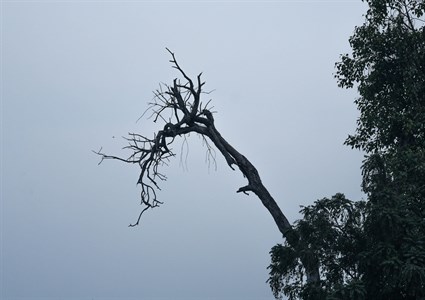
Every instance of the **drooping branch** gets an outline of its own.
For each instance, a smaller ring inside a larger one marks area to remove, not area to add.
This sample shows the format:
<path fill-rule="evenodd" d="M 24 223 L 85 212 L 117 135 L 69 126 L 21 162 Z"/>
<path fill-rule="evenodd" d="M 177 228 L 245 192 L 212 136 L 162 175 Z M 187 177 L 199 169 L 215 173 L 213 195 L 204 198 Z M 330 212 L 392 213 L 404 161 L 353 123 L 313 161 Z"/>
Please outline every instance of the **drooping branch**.
<path fill-rule="evenodd" d="M 190 77 L 185 73 L 176 60 L 175 54 L 167 48 L 172 57 L 171 62 L 173 68 L 177 69 L 184 78 L 184 83 L 175 78 L 172 85 L 161 84 L 159 89 L 154 92 L 154 97 L 149 108 L 152 112 L 151 116 L 154 122 L 161 120 L 165 123 L 162 129 L 155 133 L 153 138 L 148 138 L 139 134 L 129 134 L 127 149 L 131 150 L 132 154 L 126 159 L 108 155 L 100 151 L 96 152 L 103 159 L 117 159 L 125 162 L 139 165 L 141 170 L 137 183 L 141 185 L 141 203 L 143 207 L 136 222 L 129 226 L 135 226 L 139 224 L 142 215 L 147 209 L 156 207 L 163 203 L 157 199 L 156 191 L 160 189 L 158 181 L 166 180 L 166 176 L 159 171 L 160 167 L 167 164 L 170 158 L 175 156 L 171 147 L 176 137 L 186 135 L 193 132 L 201 135 L 207 145 L 207 149 L 211 152 L 212 147 L 207 143 L 212 142 L 225 159 L 230 168 L 238 167 L 248 182 L 245 186 L 238 188 L 237 193 L 242 192 L 246 194 L 250 192 L 256 194 L 273 218 L 279 230 L 290 244 L 298 243 L 298 239 L 292 233 L 292 226 L 262 182 L 257 170 L 248 159 L 227 142 L 216 128 L 209 100 L 204 106 L 201 101 L 202 89 L 205 84 L 201 79 L 202 72 L 197 77 L 196 86 Z M 315 282 L 319 280 L 317 263 L 305 263 L 308 282 Z"/>

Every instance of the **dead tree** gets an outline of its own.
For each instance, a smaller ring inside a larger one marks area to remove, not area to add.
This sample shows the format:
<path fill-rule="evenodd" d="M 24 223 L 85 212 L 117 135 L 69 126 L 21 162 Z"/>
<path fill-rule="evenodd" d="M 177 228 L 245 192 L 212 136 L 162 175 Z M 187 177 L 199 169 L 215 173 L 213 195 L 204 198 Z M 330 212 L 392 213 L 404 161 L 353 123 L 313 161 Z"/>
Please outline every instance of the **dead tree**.
<path fill-rule="evenodd" d="M 185 73 L 176 60 L 175 54 L 167 48 L 172 57 L 170 61 L 172 67 L 178 70 L 184 81 L 175 78 L 172 85 L 163 84 L 154 93 L 154 99 L 148 109 L 152 111 L 153 121 L 163 120 L 165 124 L 163 128 L 154 134 L 153 139 L 140 134 L 132 133 L 125 139 L 129 142 L 125 148 L 130 149 L 132 153 L 128 158 L 123 158 L 104 154 L 101 149 L 96 153 L 101 156 L 101 162 L 105 159 L 113 159 L 132 164 L 138 164 L 141 170 L 137 183 L 141 185 L 141 203 L 143 207 L 135 223 L 128 225 L 132 227 L 138 225 L 143 214 L 146 210 L 160 206 L 161 202 L 157 198 L 157 192 L 159 188 L 158 181 L 166 180 L 166 176 L 158 169 L 168 162 L 175 154 L 170 147 L 176 137 L 184 136 L 193 132 L 198 134 L 205 140 L 209 152 L 212 148 L 208 141 L 212 142 L 224 157 L 229 167 L 234 170 L 238 168 L 247 180 L 247 184 L 236 191 L 247 194 L 251 192 L 258 196 L 262 203 L 270 213 L 283 236 L 292 245 L 300 244 L 299 239 L 292 230 L 292 226 L 262 182 L 258 172 L 252 163 L 225 140 L 216 128 L 209 100 L 206 104 L 201 101 L 201 96 L 204 92 L 203 88 L 205 84 L 201 79 L 201 72 L 194 81 Z M 314 283 L 319 280 L 318 264 L 313 255 L 306 253 L 303 260 L 308 282 Z"/>

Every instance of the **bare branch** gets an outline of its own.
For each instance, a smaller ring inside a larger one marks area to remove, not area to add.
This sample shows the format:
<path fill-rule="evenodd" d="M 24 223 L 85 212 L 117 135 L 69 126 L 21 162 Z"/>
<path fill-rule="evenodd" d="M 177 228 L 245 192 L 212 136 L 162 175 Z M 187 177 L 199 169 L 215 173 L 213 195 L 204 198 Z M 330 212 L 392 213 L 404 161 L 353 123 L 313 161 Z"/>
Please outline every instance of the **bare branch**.
<path fill-rule="evenodd" d="M 248 182 L 246 186 L 239 188 L 237 192 L 247 194 L 251 192 L 255 193 L 273 218 L 279 230 L 287 239 L 289 243 L 298 243 L 298 239 L 290 239 L 292 227 L 286 217 L 282 212 L 276 202 L 262 183 L 258 172 L 248 159 L 241 154 L 224 139 L 216 128 L 210 100 L 204 105 L 201 101 L 201 95 L 209 92 L 203 92 L 203 87 L 206 83 L 201 80 L 202 72 L 197 77 L 197 86 L 195 91 L 194 84 L 179 65 L 173 52 L 166 48 L 172 57 L 172 67 L 178 70 L 186 82 L 182 83 L 176 78 L 171 85 L 161 84 L 154 94 L 153 99 L 148 108 L 152 113 L 154 123 L 160 118 L 165 123 L 162 129 L 155 132 L 152 139 L 140 134 L 130 133 L 125 139 L 128 145 L 123 148 L 131 151 L 131 155 L 127 159 L 104 154 L 101 149 L 95 153 L 101 156 L 101 162 L 105 159 L 113 159 L 139 165 L 140 172 L 137 184 L 141 184 L 140 202 L 142 208 L 135 223 L 129 225 L 133 227 L 139 224 L 142 216 L 148 209 L 158 207 L 163 203 L 157 199 L 157 191 L 160 190 L 159 181 L 164 181 L 168 178 L 160 171 L 160 167 L 167 166 L 170 159 L 175 155 L 170 147 L 177 137 L 183 136 L 183 141 L 180 158 L 182 164 L 184 148 L 187 144 L 186 136 L 193 132 L 199 134 L 202 138 L 203 143 L 206 147 L 206 160 L 209 166 L 212 161 L 216 167 L 216 159 L 215 152 L 210 143 L 214 145 L 223 156 L 230 168 L 234 170 L 236 165 Z M 309 265 L 307 275 L 310 281 L 315 281 L 319 279 L 318 267 Z"/>

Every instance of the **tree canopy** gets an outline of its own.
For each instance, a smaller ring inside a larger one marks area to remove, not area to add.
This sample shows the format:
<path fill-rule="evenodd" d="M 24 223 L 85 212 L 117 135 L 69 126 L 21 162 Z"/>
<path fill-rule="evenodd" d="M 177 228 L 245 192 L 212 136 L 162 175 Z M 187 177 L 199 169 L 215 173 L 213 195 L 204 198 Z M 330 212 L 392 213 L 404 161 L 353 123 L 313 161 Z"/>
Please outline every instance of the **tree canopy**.
<path fill-rule="evenodd" d="M 366 212 L 364 201 L 354 202 L 346 199 L 344 195 L 339 193 L 330 198 L 326 198 L 316 201 L 314 205 L 303 207 L 301 212 L 304 216 L 303 220 L 298 220 L 293 227 L 298 236 L 299 242 L 295 247 L 287 243 L 274 246 L 271 251 L 271 259 L 269 283 L 276 298 L 284 294 L 291 299 L 324 299 L 328 296 L 332 296 L 338 299 L 353 299 L 346 296 L 351 293 L 362 295 L 364 291 L 358 288 L 360 280 L 360 274 L 358 257 L 364 242 L 363 226 Z M 311 285 L 306 282 L 303 266 L 299 258 L 313 254 L 320 264 L 321 280 L 319 284 Z"/>
<path fill-rule="evenodd" d="M 301 241 L 298 249 L 288 244 L 278 245 L 272 249 L 269 282 L 276 297 L 286 294 L 290 299 L 425 299 L 425 36 L 424 21 L 425 5 L 424 1 L 406 0 L 367 0 L 369 6 L 364 24 L 356 28 L 349 40 L 353 53 L 341 55 L 341 61 L 336 64 L 338 85 L 344 88 L 357 88 L 359 95 L 355 102 L 360 113 L 355 133 L 348 136 L 345 144 L 366 153 L 362 168 L 362 187 L 368 201 L 354 202 L 348 200 L 341 194 L 318 201 L 312 206 L 302 209 L 303 219 L 297 222 L 295 229 Z M 305 249 L 312 249 L 319 259 L 320 277 L 319 284 L 312 286 L 306 282 L 303 269 L 297 261 Z"/>

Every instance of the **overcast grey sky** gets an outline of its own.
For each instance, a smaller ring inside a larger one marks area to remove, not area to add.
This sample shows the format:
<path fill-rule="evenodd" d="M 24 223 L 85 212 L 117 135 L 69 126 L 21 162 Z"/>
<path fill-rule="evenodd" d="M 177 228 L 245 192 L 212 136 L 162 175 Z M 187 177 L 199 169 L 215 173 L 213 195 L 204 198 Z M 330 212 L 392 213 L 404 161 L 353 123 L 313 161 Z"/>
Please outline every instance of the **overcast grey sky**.
<path fill-rule="evenodd" d="M 283 240 L 270 215 L 254 195 L 235 194 L 245 182 L 240 173 L 229 169 L 222 157 L 217 156 L 217 171 L 205 164 L 205 149 L 197 135 L 191 136 L 186 170 L 179 163 L 178 156 L 165 171 L 169 177 L 158 197 L 166 203 L 162 207 L 146 213 L 140 227 L 126 227 L 137 219 L 139 207 L 138 168 L 109 160 L 98 166 L 99 158 L 90 151 L 102 148 L 109 154 L 126 155 L 120 148 L 126 144 L 120 137 L 132 131 L 151 135 L 158 126 L 146 119 L 136 122 L 146 108 L 159 82 L 170 82 L 178 74 L 170 66 L 165 46 L 174 51 L 182 67 L 193 77 L 202 71 L 208 89 L 216 91 L 205 96 L 214 100 L 216 126 L 224 137 L 257 167 L 265 184 L 291 222 L 299 218 L 299 207 L 341 191 L 352 200 L 361 199 L 360 182 L 361 154 L 342 145 L 346 135 L 354 131 L 357 114 L 354 103 L 356 92 L 339 89 L 333 76 L 335 63 L 341 54 L 349 51 L 348 39 L 356 25 L 361 25 L 366 8 L 362 1 L 57 1 L 1 1 L 2 86 L 1 91 L 1 299 L 106 299 L 273 299 L 266 281 L 270 247 Z M 176 141 L 175 150 L 180 150 L 180 141 Z"/>

